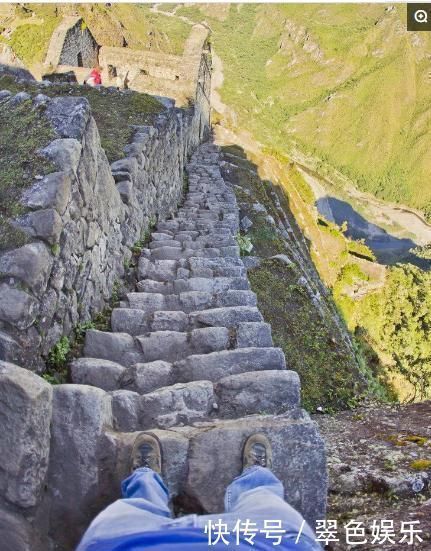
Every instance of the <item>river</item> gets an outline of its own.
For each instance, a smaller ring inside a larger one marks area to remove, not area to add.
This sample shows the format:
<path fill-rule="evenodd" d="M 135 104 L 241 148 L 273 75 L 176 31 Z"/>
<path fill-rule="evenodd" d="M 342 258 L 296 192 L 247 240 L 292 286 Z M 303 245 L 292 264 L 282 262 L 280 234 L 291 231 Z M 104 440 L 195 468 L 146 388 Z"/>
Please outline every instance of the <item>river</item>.
<path fill-rule="evenodd" d="M 296 163 L 298 169 L 312 190 L 315 198 L 315 204 L 319 213 L 328 220 L 339 225 L 347 221 L 347 236 L 356 239 L 364 239 L 366 243 L 375 254 L 379 262 L 386 264 L 393 264 L 397 262 L 412 262 L 424 268 L 429 268 L 429 262 L 419 259 L 408 251 L 417 246 L 421 246 L 431 243 L 431 225 L 416 211 L 404 206 L 391 204 L 378 199 L 371 195 L 362 192 L 351 186 L 339 190 L 329 181 L 303 165 Z"/>

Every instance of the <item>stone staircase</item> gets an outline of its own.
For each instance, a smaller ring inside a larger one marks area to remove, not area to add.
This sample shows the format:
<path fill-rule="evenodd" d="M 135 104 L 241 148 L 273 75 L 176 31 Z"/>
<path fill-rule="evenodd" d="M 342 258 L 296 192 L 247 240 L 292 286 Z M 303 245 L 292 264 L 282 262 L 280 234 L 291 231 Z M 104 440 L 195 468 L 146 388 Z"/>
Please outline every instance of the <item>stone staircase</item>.
<path fill-rule="evenodd" d="M 185 201 L 173 219 L 159 222 L 149 245 L 139 259 L 137 288 L 112 313 L 112 332 L 87 331 L 83 357 L 75 360 L 70 367 L 74 385 L 89 385 L 107 391 L 111 398 L 113 438 L 121 442 L 122 434 L 151 429 L 160 436 L 164 450 L 165 477 L 173 494 L 181 496 L 198 511 L 221 512 L 224 487 L 241 471 L 241 451 L 244 440 L 251 432 L 260 431 L 267 433 L 273 443 L 274 469 L 285 485 L 287 499 L 302 512 L 311 523 L 324 515 L 326 495 L 326 476 L 324 447 L 315 425 L 300 407 L 300 383 L 297 372 L 287 370 L 282 349 L 273 346 L 270 326 L 265 323 L 257 306 L 256 295 L 251 291 L 235 236 L 239 229 L 238 209 L 235 196 L 220 174 L 220 153 L 214 144 L 206 143 L 195 152 L 188 166 L 189 188 Z"/>

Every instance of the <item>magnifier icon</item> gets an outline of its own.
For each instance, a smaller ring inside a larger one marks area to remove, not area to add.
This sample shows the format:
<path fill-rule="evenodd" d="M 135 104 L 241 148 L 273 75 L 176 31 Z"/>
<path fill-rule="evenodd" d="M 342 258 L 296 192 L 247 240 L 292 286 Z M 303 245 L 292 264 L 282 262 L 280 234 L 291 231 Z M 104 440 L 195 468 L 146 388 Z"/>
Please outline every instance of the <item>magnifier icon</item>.
<path fill-rule="evenodd" d="M 414 12 L 414 20 L 418 23 L 427 23 L 428 21 L 428 15 L 427 11 L 423 10 L 424 9 L 419 9 Z"/>

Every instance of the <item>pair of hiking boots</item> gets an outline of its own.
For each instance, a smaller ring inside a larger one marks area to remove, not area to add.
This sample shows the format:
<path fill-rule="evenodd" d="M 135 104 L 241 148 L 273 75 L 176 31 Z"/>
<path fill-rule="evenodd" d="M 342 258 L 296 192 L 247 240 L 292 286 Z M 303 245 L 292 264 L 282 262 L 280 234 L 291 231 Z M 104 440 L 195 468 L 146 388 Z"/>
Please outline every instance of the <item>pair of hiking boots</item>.
<path fill-rule="evenodd" d="M 162 449 L 159 439 L 153 433 L 148 432 L 140 433 L 136 438 L 132 450 L 130 471 L 134 471 L 138 468 L 146 467 L 151 469 L 161 475 L 162 467 Z M 272 454 L 271 445 L 267 437 L 263 434 L 258 433 L 248 437 L 245 443 L 243 451 L 243 469 L 254 466 L 259 466 L 272 469 Z"/>

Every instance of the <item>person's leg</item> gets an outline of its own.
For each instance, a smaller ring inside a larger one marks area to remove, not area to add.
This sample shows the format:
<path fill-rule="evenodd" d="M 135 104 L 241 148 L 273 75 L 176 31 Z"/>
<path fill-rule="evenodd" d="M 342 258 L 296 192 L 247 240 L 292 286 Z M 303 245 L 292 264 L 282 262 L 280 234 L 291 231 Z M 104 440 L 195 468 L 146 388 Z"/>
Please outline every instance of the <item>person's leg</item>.
<path fill-rule="evenodd" d="M 92 545 L 103 542 L 109 550 L 109 543 L 127 535 L 158 529 L 172 518 L 169 506 L 169 492 L 160 475 L 161 469 L 161 453 L 159 441 L 153 435 L 142 433 L 136 439 L 132 453 L 131 468 L 134 469 L 131 475 L 122 482 L 121 488 L 123 497 L 106 508 L 95 518 L 86 532 L 77 550 L 84 551 Z"/>
<path fill-rule="evenodd" d="M 198 525 L 203 528 L 210 522 L 214 522 L 221 518 L 231 532 L 238 521 L 242 523 L 249 521 L 259 530 L 265 527 L 265 522 L 272 521 L 280 521 L 288 539 L 295 540 L 299 533 L 306 537 L 299 540 L 302 544 L 306 541 L 307 549 L 321 549 L 315 541 L 315 537 L 313 531 L 300 514 L 284 500 L 284 488 L 280 480 L 271 472 L 272 464 L 272 454 L 270 442 L 264 434 L 255 434 L 248 438 L 244 447 L 243 456 L 243 472 L 226 488 L 225 499 L 225 513 L 218 515 L 208 515 L 198 518 Z"/>
<path fill-rule="evenodd" d="M 225 511 L 232 514 L 237 518 L 243 520 L 249 519 L 255 521 L 281 520 L 285 529 L 290 532 L 298 533 L 302 528 L 302 532 L 314 540 L 314 533 L 307 523 L 303 524 L 303 516 L 284 500 L 284 488 L 279 479 L 267 468 L 257 465 L 246 468 L 228 487 L 225 494 Z"/>

